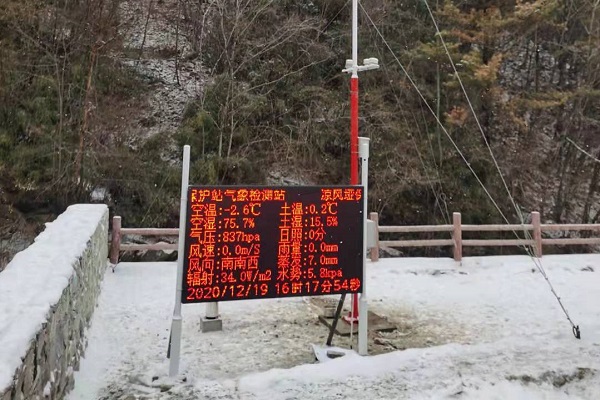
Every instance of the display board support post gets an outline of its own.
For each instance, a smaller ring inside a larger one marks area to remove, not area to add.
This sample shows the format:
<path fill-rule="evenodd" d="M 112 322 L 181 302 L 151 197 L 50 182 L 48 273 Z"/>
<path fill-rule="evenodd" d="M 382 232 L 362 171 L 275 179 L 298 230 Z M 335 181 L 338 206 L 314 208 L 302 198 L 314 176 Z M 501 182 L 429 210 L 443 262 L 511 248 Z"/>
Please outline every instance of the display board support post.
<path fill-rule="evenodd" d="M 186 223 L 187 197 L 189 182 L 190 152 L 190 145 L 185 145 L 183 149 L 182 178 L 180 205 L 179 232 L 178 245 L 177 272 L 175 303 L 173 314 L 170 338 L 169 349 L 170 362 L 169 369 L 169 376 L 174 377 L 178 374 L 179 370 L 182 329 L 182 316 L 181 312 L 182 298 L 183 270 L 185 242 Z"/>
<path fill-rule="evenodd" d="M 363 249 L 362 253 L 363 257 L 362 264 L 363 265 L 362 290 L 359 302 L 359 314 L 358 337 L 358 351 L 360 355 L 368 355 L 368 306 L 366 290 L 366 269 L 367 247 L 367 232 L 366 225 L 367 221 L 368 197 L 368 171 L 369 149 L 369 143 L 370 139 L 365 137 L 359 137 L 359 155 L 361 162 L 361 183 L 363 187 Z"/>
<path fill-rule="evenodd" d="M 205 317 L 208 319 L 215 319 L 219 317 L 218 304 L 218 302 L 214 302 L 210 303 L 207 303 L 206 308 L 206 312 Z"/>

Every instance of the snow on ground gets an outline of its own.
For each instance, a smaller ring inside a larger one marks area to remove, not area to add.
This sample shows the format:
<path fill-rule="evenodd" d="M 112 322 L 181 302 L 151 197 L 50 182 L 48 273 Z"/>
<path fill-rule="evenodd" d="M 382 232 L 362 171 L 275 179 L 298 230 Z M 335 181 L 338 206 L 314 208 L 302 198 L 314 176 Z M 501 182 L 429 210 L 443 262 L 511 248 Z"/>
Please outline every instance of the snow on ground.
<path fill-rule="evenodd" d="M 370 350 L 378 355 L 367 357 L 352 355 L 320 364 L 315 363 L 311 343 L 324 344 L 327 329 L 318 323 L 315 311 L 303 298 L 238 301 L 219 304 L 224 326 L 223 332 L 199 333 L 199 320 L 204 312 L 204 305 L 184 305 L 184 325 L 181 375 L 173 381 L 167 377 L 168 363 L 166 352 L 174 297 L 176 268 L 174 263 L 119 264 L 115 273 L 108 272 L 89 334 L 89 346 L 79 372 L 75 374 L 76 385 L 69 400 L 198 399 L 323 399 L 338 398 L 361 399 L 600 399 L 600 255 L 544 256 L 541 262 L 575 322 L 581 325 L 582 339 L 577 340 L 545 281 L 529 257 L 513 256 L 467 258 L 461 266 L 448 259 L 398 258 L 369 263 L 367 287 L 371 309 L 397 323 L 401 330 L 394 333 L 371 336 Z M 334 344 L 348 347 L 348 341 L 335 337 Z"/>

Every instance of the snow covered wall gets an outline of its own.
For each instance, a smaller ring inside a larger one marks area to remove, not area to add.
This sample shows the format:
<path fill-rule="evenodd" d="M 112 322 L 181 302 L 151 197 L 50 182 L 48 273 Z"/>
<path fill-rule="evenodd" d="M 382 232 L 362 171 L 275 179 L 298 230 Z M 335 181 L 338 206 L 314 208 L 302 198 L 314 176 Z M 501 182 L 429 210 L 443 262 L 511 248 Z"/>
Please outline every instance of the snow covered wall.
<path fill-rule="evenodd" d="M 33 399 L 60 399 L 74 386 L 73 371 L 78 369 L 80 359 L 86 346 L 84 334 L 94 311 L 108 257 L 108 208 L 104 205 L 72 205 L 53 222 L 47 224 L 46 228 L 29 248 L 17 254 L 0 275 L 0 400 Z"/>

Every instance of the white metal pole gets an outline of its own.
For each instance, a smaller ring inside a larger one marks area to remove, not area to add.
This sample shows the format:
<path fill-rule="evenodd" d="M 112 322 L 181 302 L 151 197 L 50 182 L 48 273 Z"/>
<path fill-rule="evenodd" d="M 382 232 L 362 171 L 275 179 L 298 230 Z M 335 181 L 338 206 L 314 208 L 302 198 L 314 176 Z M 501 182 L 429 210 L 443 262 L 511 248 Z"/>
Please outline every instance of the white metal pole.
<path fill-rule="evenodd" d="M 370 139 L 365 137 L 359 137 L 359 155 L 361 159 L 361 183 L 363 187 L 363 258 L 362 262 L 363 266 L 362 289 L 359 302 L 359 310 L 358 353 L 361 355 L 368 355 L 368 305 L 366 289 L 366 274 L 367 246 L 367 230 L 368 188 L 368 171 L 369 149 L 369 143 Z"/>
<path fill-rule="evenodd" d="M 190 145 L 185 145 L 183 149 L 182 179 L 180 205 L 179 233 L 178 242 L 177 275 L 175 304 L 173 314 L 171 330 L 170 364 L 169 369 L 169 374 L 172 378 L 177 375 L 179 371 L 182 325 L 181 305 L 183 277 L 183 265 L 185 242 L 187 199 L 187 195 L 189 183 L 190 151 Z"/>
<path fill-rule="evenodd" d="M 205 316 L 208 319 L 217 319 L 219 315 L 218 308 L 218 302 L 217 302 L 206 303 Z"/>
<path fill-rule="evenodd" d="M 352 7 L 352 52 L 353 68 L 352 77 L 358 77 L 358 33 L 358 0 L 353 0 Z"/>

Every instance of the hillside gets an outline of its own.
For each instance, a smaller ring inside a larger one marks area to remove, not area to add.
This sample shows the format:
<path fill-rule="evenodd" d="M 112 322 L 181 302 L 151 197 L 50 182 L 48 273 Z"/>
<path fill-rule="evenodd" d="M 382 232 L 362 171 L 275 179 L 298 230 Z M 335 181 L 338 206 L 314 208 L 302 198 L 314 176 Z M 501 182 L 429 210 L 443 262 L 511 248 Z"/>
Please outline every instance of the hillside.
<path fill-rule="evenodd" d="M 16 210 L 36 231 L 47 216 L 59 213 L 70 203 L 104 201 L 131 226 L 176 226 L 179 171 L 177 163 L 183 143 L 192 145 L 194 183 L 263 183 L 284 176 L 294 181 L 320 183 L 347 183 L 349 174 L 349 128 L 348 77 L 340 71 L 350 54 L 350 7 L 345 0 L 256 1 L 96 0 L 7 0 L 0 4 L 0 195 L 4 210 Z M 372 138 L 369 210 L 380 212 L 382 224 L 430 224 L 448 221 L 453 210 L 462 212 L 464 223 L 498 222 L 518 221 L 533 209 L 541 212 L 544 221 L 598 222 L 598 189 L 600 145 L 598 96 L 600 92 L 599 33 L 595 3 L 477 1 L 437 3 L 435 7 L 421 1 L 364 1 L 360 19 L 360 58 L 378 57 L 382 69 L 361 75 L 361 135 Z"/>

